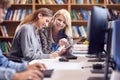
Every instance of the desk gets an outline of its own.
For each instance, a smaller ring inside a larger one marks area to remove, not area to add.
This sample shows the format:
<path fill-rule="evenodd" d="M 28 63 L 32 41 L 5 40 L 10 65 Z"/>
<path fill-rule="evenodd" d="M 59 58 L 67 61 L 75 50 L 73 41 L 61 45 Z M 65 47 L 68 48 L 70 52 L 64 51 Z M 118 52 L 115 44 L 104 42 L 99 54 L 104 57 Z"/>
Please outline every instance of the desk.
<path fill-rule="evenodd" d="M 58 58 L 54 59 L 49 59 L 35 60 L 31 62 L 31 64 L 35 62 L 41 62 L 45 63 L 48 69 L 54 69 L 54 71 L 51 78 L 45 78 L 42 80 L 102 80 L 98 78 L 97 79 L 93 79 L 89 77 L 104 77 L 104 74 L 95 74 L 91 73 L 92 68 L 87 68 L 83 69 L 80 67 L 87 66 L 92 66 L 93 62 L 88 62 L 88 58 L 85 58 L 87 57 L 80 55 L 76 55 L 78 56 L 77 60 L 71 60 L 68 62 L 59 62 Z"/>
<path fill-rule="evenodd" d="M 113 70 L 111 77 L 111 79 L 109 80 L 120 80 L 120 72 L 114 71 Z"/>

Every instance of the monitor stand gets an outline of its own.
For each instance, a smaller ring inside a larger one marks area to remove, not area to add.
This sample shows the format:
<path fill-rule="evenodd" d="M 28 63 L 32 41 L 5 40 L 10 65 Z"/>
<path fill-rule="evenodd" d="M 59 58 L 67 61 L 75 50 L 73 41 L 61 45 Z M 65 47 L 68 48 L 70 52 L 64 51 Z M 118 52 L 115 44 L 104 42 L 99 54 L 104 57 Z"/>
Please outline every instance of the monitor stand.
<path fill-rule="evenodd" d="M 104 62 L 105 60 L 104 61 L 105 57 L 105 54 L 101 53 L 100 53 L 96 55 L 85 56 L 90 59 L 87 61 L 89 62 Z"/>
<path fill-rule="evenodd" d="M 100 76 L 96 77 L 90 77 L 86 80 L 105 80 L 105 78 L 103 77 L 98 77 Z"/>
<path fill-rule="evenodd" d="M 104 62 L 105 60 L 101 58 L 99 59 L 100 58 L 97 58 L 93 59 L 89 59 L 88 62 Z"/>
<path fill-rule="evenodd" d="M 96 73 L 100 74 L 101 72 L 101 74 L 105 73 L 105 68 L 101 69 L 92 69 L 91 72 L 93 73 L 95 73 L 98 74 Z M 108 73 L 112 73 L 112 70 L 110 68 Z"/>
<path fill-rule="evenodd" d="M 77 56 L 76 56 L 69 52 L 67 52 L 67 53 L 62 55 L 62 56 L 67 58 L 68 59 L 72 60 L 77 59 Z"/>
<path fill-rule="evenodd" d="M 104 54 L 100 54 L 102 55 L 88 55 L 85 57 L 90 58 L 97 58 L 97 56 L 101 56 L 99 57 L 104 58 L 107 56 Z"/>

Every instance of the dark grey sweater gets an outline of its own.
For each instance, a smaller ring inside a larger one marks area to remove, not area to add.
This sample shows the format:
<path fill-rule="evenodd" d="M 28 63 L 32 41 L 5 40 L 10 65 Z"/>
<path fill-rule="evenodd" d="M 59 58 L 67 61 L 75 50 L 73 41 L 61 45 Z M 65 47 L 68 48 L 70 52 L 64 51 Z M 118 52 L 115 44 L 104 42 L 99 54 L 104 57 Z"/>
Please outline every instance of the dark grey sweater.
<path fill-rule="evenodd" d="M 26 61 L 31 61 L 35 59 L 49 58 L 49 54 L 44 54 L 42 50 L 40 39 L 38 34 L 36 34 L 36 29 L 33 25 L 29 24 L 25 24 L 23 25 L 19 28 L 19 29 L 15 34 L 12 45 L 10 53 L 12 56 L 16 56 L 17 57 L 22 58 Z"/>

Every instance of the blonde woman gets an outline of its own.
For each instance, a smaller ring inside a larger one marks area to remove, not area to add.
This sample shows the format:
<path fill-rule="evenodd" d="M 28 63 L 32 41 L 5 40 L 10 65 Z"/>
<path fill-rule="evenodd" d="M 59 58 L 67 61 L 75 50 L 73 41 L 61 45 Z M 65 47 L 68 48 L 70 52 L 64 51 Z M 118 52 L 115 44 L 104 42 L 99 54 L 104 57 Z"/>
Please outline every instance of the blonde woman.
<path fill-rule="evenodd" d="M 57 49 L 61 46 L 63 46 L 67 47 L 71 45 L 73 43 L 72 36 L 71 20 L 71 17 L 69 13 L 66 9 L 61 9 L 57 11 L 54 15 L 50 23 L 48 28 L 45 29 L 40 32 L 40 36 L 42 40 L 42 46 L 44 53 L 51 53 L 52 51 L 58 53 L 60 55 L 64 54 L 65 49 L 63 52 L 59 52 L 60 49 Z M 45 39 L 46 38 L 48 39 Z"/>

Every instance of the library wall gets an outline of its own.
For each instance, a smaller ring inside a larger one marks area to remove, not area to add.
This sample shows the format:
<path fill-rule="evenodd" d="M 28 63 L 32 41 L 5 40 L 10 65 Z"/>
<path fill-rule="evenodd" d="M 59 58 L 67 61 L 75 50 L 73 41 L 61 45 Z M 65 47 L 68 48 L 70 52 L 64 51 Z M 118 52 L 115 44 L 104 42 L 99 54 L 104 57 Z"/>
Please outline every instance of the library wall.
<path fill-rule="evenodd" d="M 97 6 L 102 6 L 107 7 L 107 8 L 112 10 L 112 13 L 114 13 L 113 17 L 111 19 L 118 17 L 117 18 L 119 17 L 118 13 L 119 14 L 120 5 L 119 4 L 120 2 L 112 2 L 112 0 L 10 0 L 12 4 L 12 6 L 8 9 L 4 22 L 0 25 L 0 46 L 2 49 L 3 44 L 1 46 L 1 42 L 2 43 L 6 42 L 5 43 L 7 44 L 3 46 L 5 47 L 6 45 L 7 49 L 8 49 L 7 51 L 3 50 L 1 51 L 5 52 L 9 52 L 12 40 L 14 36 L 15 31 L 21 20 L 22 20 L 28 15 L 35 11 L 37 9 L 42 7 L 46 7 L 52 10 L 55 12 L 60 9 L 66 9 L 70 12 L 72 20 L 73 35 L 73 39 L 79 39 L 81 37 L 87 37 L 87 24 L 89 17 L 89 16 L 91 13 L 92 6 L 96 5 Z M 115 15 L 117 16 L 114 16 Z"/>

